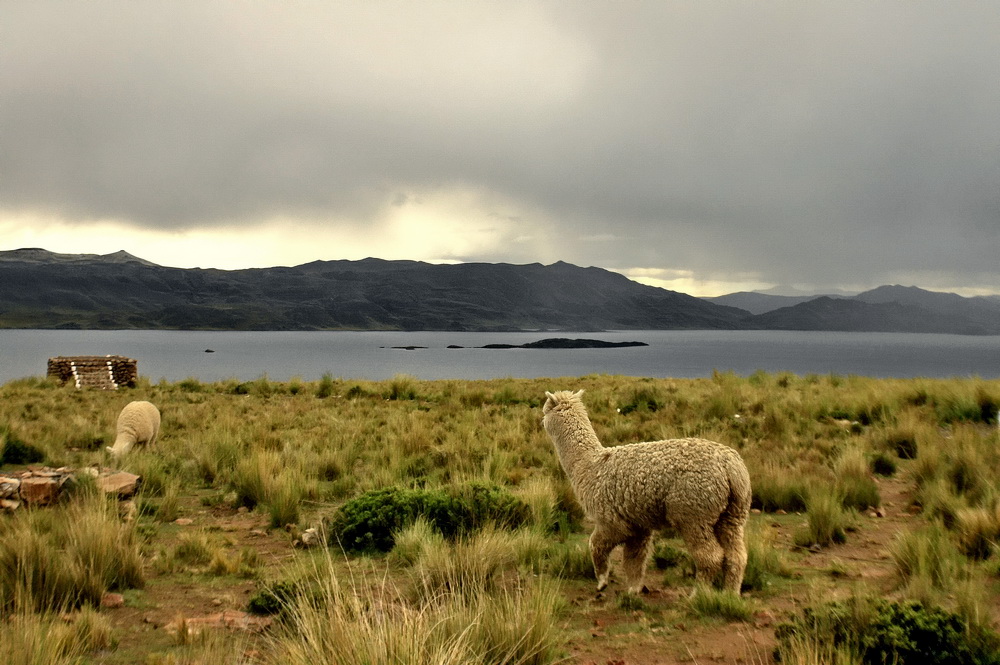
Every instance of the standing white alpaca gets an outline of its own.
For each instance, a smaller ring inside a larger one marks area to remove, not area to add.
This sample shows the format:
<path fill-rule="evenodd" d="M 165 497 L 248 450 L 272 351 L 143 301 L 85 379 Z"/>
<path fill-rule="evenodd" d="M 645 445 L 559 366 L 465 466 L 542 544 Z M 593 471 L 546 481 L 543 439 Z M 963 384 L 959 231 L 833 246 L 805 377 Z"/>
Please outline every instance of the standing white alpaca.
<path fill-rule="evenodd" d="M 118 417 L 116 431 L 116 439 L 114 445 L 106 449 L 117 459 L 125 455 L 137 443 L 154 444 L 157 438 L 161 417 L 157 407 L 148 401 L 132 401 L 124 407 Z"/>
<path fill-rule="evenodd" d="M 608 586 L 609 556 L 616 546 L 623 545 L 623 567 L 629 591 L 640 591 L 654 530 L 672 527 L 680 533 L 695 563 L 697 581 L 711 585 L 722 571 L 722 588 L 739 593 L 747 560 L 744 531 L 751 500 L 751 485 L 747 470 L 737 451 L 719 443 L 695 438 L 639 443 L 606 448 L 599 442 L 581 398 L 583 391 L 548 393 L 543 409 L 543 426 L 555 445 L 560 461 L 587 516 L 596 523 L 589 542 L 599 591 Z"/>

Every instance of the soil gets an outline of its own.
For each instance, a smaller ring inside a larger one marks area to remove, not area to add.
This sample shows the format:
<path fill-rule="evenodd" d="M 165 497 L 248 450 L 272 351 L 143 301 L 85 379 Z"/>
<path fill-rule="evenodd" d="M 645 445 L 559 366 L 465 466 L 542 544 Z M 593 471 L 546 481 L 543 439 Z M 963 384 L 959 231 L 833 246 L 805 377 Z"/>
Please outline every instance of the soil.
<path fill-rule="evenodd" d="M 567 640 L 563 647 L 567 663 L 585 665 L 667 665 L 677 663 L 714 663 L 767 665 L 773 663 L 774 627 L 795 614 L 806 604 L 848 595 L 857 583 L 890 596 L 895 587 L 890 547 L 895 536 L 921 519 L 910 512 L 912 487 L 903 472 L 892 478 L 880 479 L 881 511 L 862 514 L 856 529 L 848 534 L 847 543 L 812 552 L 793 545 L 793 533 L 805 523 L 805 515 L 752 514 L 774 532 L 774 545 L 785 551 L 795 575 L 762 592 L 745 593 L 754 611 L 750 622 L 731 622 L 694 618 L 685 606 L 693 584 L 686 574 L 649 568 L 646 575 L 647 593 L 623 602 L 621 588 L 614 580 L 604 593 L 595 593 L 593 582 L 571 581 L 563 584 L 567 607 L 558 620 Z M 145 588 L 126 592 L 124 607 L 101 610 L 114 625 L 118 646 L 93 660 L 100 663 L 147 662 L 147 654 L 169 650 L 178 643 L 172 624 L 178 619 L 217 618 L 224 611 L 244 611 L 257 583 L 232 576 L 215 576 L 188 572 L 152 573 Z M 181 507 L 181 523 L 162 526 L 157 537 L 157 547 L 169 546 L 169 538 L 179 539 L 185 531 L 202 529 L 221 535 L 232 553 L 248 547 L 259 553 L 265 572 L 278 572 L 303 550 L 294 549 L 291 533 L 267 528 L 267 516 L 257 513 L 207 508 L 192 500 Z M 255 624 L 241 643 L 252 653 L 257 628 Z M 165 531 L 168 541 L 160 545 Z"/>

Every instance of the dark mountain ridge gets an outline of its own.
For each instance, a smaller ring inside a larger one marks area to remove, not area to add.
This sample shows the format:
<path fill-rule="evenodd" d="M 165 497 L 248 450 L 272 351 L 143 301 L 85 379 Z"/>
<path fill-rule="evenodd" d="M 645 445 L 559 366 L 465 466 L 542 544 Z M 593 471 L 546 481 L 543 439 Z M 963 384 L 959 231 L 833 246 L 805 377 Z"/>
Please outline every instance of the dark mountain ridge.
<path fill-rule="evenodd" d="M 737 328 L 746 311 L 710 304 L 698 298 L 632 282 L 620 274 L 597 268 L 583 268 L 560 262 L 548 266 L 474 263 L 451 265 L 369 259 L 358 261 L 318 261 L 298 266 L 239 270 L 183 269 L 158 266 L 121 252 L 106 256 L 54 254 L 34 249 L 0 252 L 0 327 L 118 329 L 122 328 L 284 330 L 394 329 L 413 330 L 572 330 Z"/>
<path fill-rule="evenodd" d="M 665 329 L 739 329 L 922 332 L 982 335 L 1000 335 L 1000 297 L 969 298 L 911 287 L 885 286 L 853 296 L 771 296 L 758 303 L 785 304 L 756 313 L 676 292 L 636 283 L 617 273 L 595 267 L 584 268 L 565 263 L 523 265 L 475 263 L 444 265 L 379 259 L 316 261 L 297 266 L 235 270 L 170 268 L 154 264 L 122 251 L 106 255 L 69 255 L 34 248 L 0 252 L 0 328 L 269 330 L 422 330 L 512 331 L 523 330 L 579 331 Z"/>

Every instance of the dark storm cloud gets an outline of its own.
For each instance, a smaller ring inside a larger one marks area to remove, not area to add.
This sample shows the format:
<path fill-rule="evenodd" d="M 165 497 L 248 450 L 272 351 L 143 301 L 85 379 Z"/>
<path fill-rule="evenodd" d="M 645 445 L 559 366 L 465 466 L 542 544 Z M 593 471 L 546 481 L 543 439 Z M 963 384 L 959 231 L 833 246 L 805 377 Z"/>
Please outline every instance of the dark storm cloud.
<path fill-rule="evenodd" d="M 141 226 L 181 229 L 280 216 L 353 220 L 361 229 L 381 209 L 420 198 L 414 192 L 465 186 L 495 193 L 511 205 L 494 213 L 522 231 L 559 238 L 559 259 L 614 268 L 643 267 L 684 268 L 707 274 L 758 272 L 766 281 L 825 284 L 881 283 L 896 276 L 934 274 L 939 287 L 1000 285 L 1000 58 L 1000 8 L 988 2 L 879 3 L 335 3 L 6 3 L 0 6 L 0 132 L 0 209 L 40 211 L 75 220 L 119 218 Z M 467 259 L 529 261 L 545 259 L 527 242 Z"/>

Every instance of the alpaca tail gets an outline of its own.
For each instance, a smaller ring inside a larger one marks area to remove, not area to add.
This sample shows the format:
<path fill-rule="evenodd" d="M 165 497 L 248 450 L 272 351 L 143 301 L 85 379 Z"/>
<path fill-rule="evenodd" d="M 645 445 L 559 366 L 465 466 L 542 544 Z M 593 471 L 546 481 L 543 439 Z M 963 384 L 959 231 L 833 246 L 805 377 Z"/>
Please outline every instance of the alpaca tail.
<path fill-rule="evenodd" d="M 752 489 L 749 474 L 741 459 L 736 458 L 729 468 L 729 495 L 725 512 L 731 519 L 745 520 L 749 514 L 752 496 Z"/>

